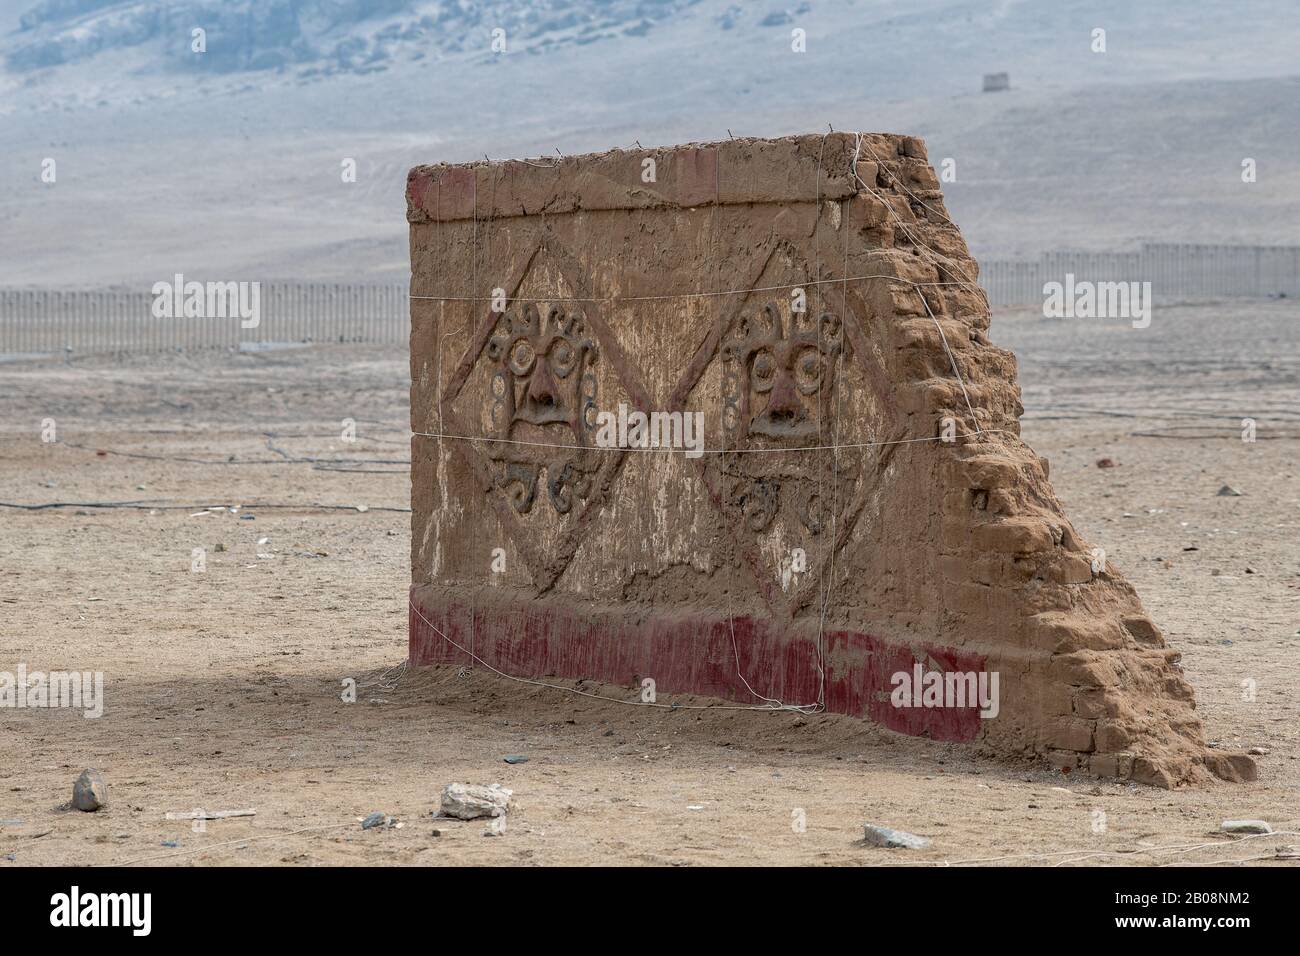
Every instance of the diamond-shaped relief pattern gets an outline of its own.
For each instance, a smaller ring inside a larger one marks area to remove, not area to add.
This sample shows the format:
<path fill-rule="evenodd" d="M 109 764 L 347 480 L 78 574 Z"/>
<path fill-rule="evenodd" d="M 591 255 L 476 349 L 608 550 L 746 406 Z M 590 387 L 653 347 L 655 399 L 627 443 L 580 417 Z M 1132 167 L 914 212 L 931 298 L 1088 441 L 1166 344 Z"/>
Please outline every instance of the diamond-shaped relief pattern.
<path fill-rule="evenodd" d="M 447 426 L 485 439 L 463 443 L 507 533 L 525 560 L 540 594 L 551 587 L 567 567 L 598 511 L 613 492 L 628 451 L 597 448 L 595 435 L 601 402 L 613 403 L 622 396 L 602 395 L 602 381 L 644 409 L 648 405 L 640 377 L 612 335 L 573 258 L 551 240 L 541 245 L 510 292 L 513 297 L 538 273 L 552 277 L 553 297 L 509 299 L 505 311 L 488 313 L 460 364 L 465 374 L 443 398 Z M 842 362 L 853 352 L 844 322 L 857 320 L 827 308 L 805 313 L 790 310 L 790 300 L 777 293 L 727 303 L 673 392 L 673 401 L 683 405 L 710 365 L 722 365 L 722 437 L 709 445 L 731 450 L 692 462 L 716 509 L 739 530 L 739 549 L 771 611 L 792 615 L 810 603 L 834 552 L 845 543 L 868 489 L 858 455 L 839 455 L 821 446 L 831 443 Z M 797 546 L 808 555 L 807 573 L 792 586 L 790 555 Z M 479 424 L 465 432 L 466 421 Z"/>
<path fill-rule="evenodd" d="M 597 448 L 594 439 L 604 357 L 608 350 L 617 359 L 604 371 L 605 379 L 627 395 L 639 394 L 593 303 L 573 301 L 584 298 L 586 283 L 574 274 L 572 261 L 559 254 L 552 240 L 535 254 L 510 293 L 515 296 L 538 273 L 564 277 L 550 298 L 508 299 L 504 311 L 489 311 L 461 362 L 464 372 L 457 388 L 443 397 L 445 424 L 482 440 L 458 443 L 489 493 L 504 528 L 527 563 L 539 593 L 551 587 L 564 570 L 590 526 L 590 509 L 602 507 L 627 453 Z"/>
<path fill-rule="evenodd" d="M 710 361 L 690 368 L 674 392 L 686 399 L 712 364 L 721 364 L 723 452 L 697 465 L 714 504 L 738 530 L 741 551 L 773 611 L 793 615 L 814 603 L 836 552 L 847 542 L 866 498 L 882 471 L 889 454 L 853 452 L 836 454 L 832 449 L 844 403 L 840 394 L 843 364 L 853 353 L 846 324 L 858 321 L 847 307 L 796 311 L 783 290 L 766 296 L 750 296 L 721 315 L 714 333 L 718 346 Z"/>

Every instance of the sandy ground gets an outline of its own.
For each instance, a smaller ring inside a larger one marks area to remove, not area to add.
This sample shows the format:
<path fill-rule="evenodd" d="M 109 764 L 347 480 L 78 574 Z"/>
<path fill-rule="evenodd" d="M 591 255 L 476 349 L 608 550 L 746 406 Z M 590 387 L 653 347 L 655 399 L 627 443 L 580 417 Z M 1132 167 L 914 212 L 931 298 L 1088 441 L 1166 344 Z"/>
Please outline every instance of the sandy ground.
<path fill-rule="evenodd" d="M 409 541 L 405 353 L 340 346 L 265 354 L 0 363 L 0 502 L 84 504 L 34 511 L 0 507 L 0 670 L 103 670 L 106 708 L 98 720 L 70 710 L 0 709 L 0 865 L 160 863 L 193 864 L 884 864 L 999 860 L 1029 864 L 1179 864 L 1254 860 L 1300 841 L 1300 833 L 1232 842 L 1215 832 L 1223 818 L 1266 818 L 1279 830 L 1300 830 L 1297 682 L 1300 678 L 1300 460 L 1300 317 L 1293 301 L 1220 303 L 1157 309 L 1151 328 L 1000 313 L 992 337 L 1020 353 L 1027 441 L 1052 460 L 1052 480 L 1076 526 L 1129 577 L 1185 662 L 1210 739 L 1227 748 L 1264 747 L 1258 783 L 1179 792 L 1065 777 L 1038 766 L 996 764 L 960 747 L 900 736 L 840 715 L 639 709 L 511 683 L 480 670 L 390 671 L 404 658 Z M 432 820 L 442 786 L 451 781 L 498 782 L 516 792 L 504 835 L 485 838 L 485 824 Z M 925 851 L 888 851 L 857 846 L 864 821 L 899 827 L 933 839 Z M 107 776 L 110 805 L 94 815 L 66 809 L 75 775 L 91 765 Z M 204 833 L 164 815 L 194 809 L 257 809 L 256 817 L 209 822 Z M 404 822 L 400 829 L 362 831 L 356 819 L 378 809 Z M 1256 442 L 1241 441 L 1241 419 L 1256 419 Z M 356 703 L 341 700 L 346 678 L 359 681 Z M 96 509 L 83 503 L 131 501 L 141 508 Z M 54 419 L 58 442 L 40 441 L 45 418 Z M 342 441 L 343 419 L 356 420 L 357 442 Z M 206 571 L 191 571 L 194 548 L 203 549 Z M 504 754 L 527 754 L 528 763 L 506 765 Z M 1215 494 L 1230 483 L 1241 497 Z"/>

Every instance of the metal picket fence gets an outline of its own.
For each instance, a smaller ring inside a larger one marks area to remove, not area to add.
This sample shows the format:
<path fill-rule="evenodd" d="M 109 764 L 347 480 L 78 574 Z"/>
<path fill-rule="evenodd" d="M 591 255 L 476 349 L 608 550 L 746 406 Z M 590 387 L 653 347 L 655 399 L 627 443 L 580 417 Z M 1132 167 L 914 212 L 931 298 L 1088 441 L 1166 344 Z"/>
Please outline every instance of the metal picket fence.
<path fill-rule="evenodd" d="M 1132 252 L 1098 253 L 1060 251 L 1045 253 L 1033 261 L 990 260 L 980 262 L 980 282 L 988 293 L 990 304 L 997 306 L 1042 304 L 1046 282 L 1064 282 L 1068 273 L 1077 281 L 1108 282 L 1113 281 L 1150 282 L 1152 297 L 1159 301 L 1208 299 L 1230 297 L 1300 296 L 1300 246 L 1247 246 L 1149 243 Z"/>
<path fill-rule="evenodd" d="M 261 282 L 259 320 L 256 328 L 244 328 L 239 317 L 205 318 L 156 318 L 152 291 L 119 289 L 68 291 L 41 289 L 0 289 L 0 353 L 131 352 L 264 347 L 276 344 L 342 342 L 406 345 L 409 337 L 408 286 L 273 282 Z"/>
<path fill-rule="evenodd" d="M 154 297 L 150 288 L 66 291 L 47 289 L 0 289 L 0 354 L 136 352 L 273 347 L 278 344 L 339 342 L 404 345 L 409 341 L 408 286 L 279 282 L 260 282 L 260 321 L 256 328 L 243 328 L 238 318 L 157 318 L 153 312 Z M 1138 251 L 1109 253 L 1050 252 L 1028 261 L 988 260 L 981 262 L 980 281 L 994 306 L 1042 304 L 1044 283 L 1063 282 L 1069 273 L 1078 281 L 1150 281 L 1153 299 L 1167 301 L 1225 297 L 1300 296 L 1300 246 L 1245 246 L 1146 243 Z"/>

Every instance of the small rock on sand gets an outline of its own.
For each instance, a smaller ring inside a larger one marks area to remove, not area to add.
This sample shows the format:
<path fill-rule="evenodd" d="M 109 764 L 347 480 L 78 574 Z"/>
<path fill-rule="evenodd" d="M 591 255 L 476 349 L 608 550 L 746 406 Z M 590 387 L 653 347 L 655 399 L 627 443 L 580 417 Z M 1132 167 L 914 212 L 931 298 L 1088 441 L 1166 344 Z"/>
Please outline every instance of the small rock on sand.
<path fill-rule="evenodd" d="M 1271 827 L 1267 822 L 1260 820 L 1225 820 L 1221 825 L 1221 831 L 1228 833 L 1265 834 L 1273 832 Z"/>
<path fill-rule="evenodd" d="M 866 825 L 863 842 L 868 845 L 889 848 L 921 849 L 929 845 L 930 840 L 907 832 L 886 827 L 871 825 Z"/>
<path fill-rule="evenodd" d="M 88 769 L 82 772 L 74 783 L 72 804 L 76 809 L 86 812 L 95 812 L 107 803 L 107 785 L 103 776 L 98 770 Z"/>
<path fill-rule="evenodd" d="M 1217 492 L 1217 496 L 1229 496 L 1233 497 L 1242 496 L 1243 493 L 1229 485 L 1224 484 Z"/>
<path fill-rule="evenodd" d="M 446 787 L 441 796 L 441 813 L 445 816 L 468 820 L 484 817 L 498 817 L 506 814 L 513 791 L 495 784 L 489 787 L 478 785 L 454 783 Z"/>

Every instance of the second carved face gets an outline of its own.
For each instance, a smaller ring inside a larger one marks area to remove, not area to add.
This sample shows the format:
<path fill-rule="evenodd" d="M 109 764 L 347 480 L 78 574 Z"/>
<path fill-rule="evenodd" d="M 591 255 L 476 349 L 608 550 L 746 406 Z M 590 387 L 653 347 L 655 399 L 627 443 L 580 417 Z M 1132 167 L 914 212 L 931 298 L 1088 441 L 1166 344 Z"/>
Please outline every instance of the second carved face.
<path fill-rule="evenodd" d="M 505 437 L 514 437 L 520 425 L 527 431 L 554 425 L 567 426 L 580 444 L 594 417 L 595 379 L 590 370 L 596 359 L 596 345 L 586 336 L 582 317 L 557 305 L 547 309 L 544 315 L 530 302 L 503 315 L 488 346 L 488 357 L 499 365 L 492 384 L 494 401 L 493 420 Z"/>
<path fill-rule="evenodd" d="M 820 431 L 822 408 L 831 395 L 836 358 L 842 347 L 842 324 L 838 316 L 826 311 L 815 319 L 805 313 L 793 313 L 784 319 L 776 305 L 768 304 L 757 315 L 747 315 L 738 320 L 722 353 L 727 370 L 724 377 L 725 424 L 729 431 L 740 431 L 737 437 L 754 436 L 772 439 L 814 439 Z"/>

